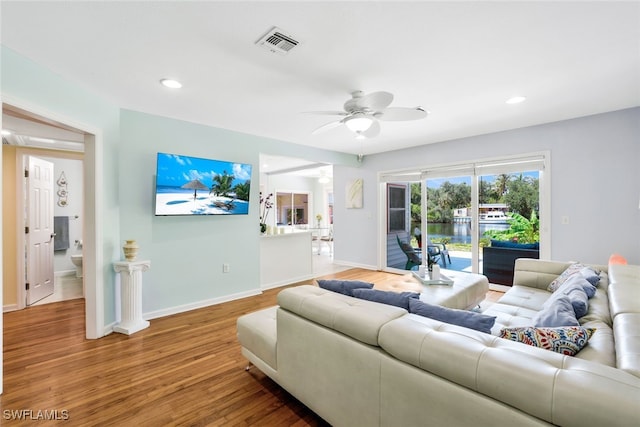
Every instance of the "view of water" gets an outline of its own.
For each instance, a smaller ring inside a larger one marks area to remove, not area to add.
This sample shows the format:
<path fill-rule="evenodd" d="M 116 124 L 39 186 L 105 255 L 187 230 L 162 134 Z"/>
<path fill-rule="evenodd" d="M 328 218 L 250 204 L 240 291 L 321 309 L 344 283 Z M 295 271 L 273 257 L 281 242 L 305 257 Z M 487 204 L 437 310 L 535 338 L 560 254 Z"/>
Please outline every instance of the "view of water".
<path fill-rule="evenodd" d="M 427 232 L 431 239 L 437 239 L 447 237 L 451 243 L 471 243 L 472 234 L 471 225 L 470 223 L 428 223 L 427 228 Z M 504 230 L 509 228 L 509 224 L 479 224 L 481 236 L 486 230 Z"/>

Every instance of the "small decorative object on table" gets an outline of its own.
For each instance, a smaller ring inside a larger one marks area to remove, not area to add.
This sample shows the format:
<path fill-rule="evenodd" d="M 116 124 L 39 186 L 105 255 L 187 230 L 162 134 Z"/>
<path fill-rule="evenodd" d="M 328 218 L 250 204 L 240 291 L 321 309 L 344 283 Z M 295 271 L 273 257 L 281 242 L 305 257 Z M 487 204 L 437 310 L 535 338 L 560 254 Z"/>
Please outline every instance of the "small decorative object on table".
<path fill-rule="evenodd" d="M 320 228 L 321 224 L 322 216 L 319 212 L 317 215 L 316 213 L 317 227 L 318 228 Z"/>
<path fill-rule="evenodd" d="M 421 272 L 413 270 L 411 272 L 415 278 L 419 280 L 422 284 L 427 285 L 453 285 L 454 281 L 446 276 L 442 274 L 440 274 L 438 279 L 432 279 L 431 277 L 432 271 L 424 271 L 421 275 Z"/>
<path fill-rule="evenodd" d="M 125 258 L 128 262 L 132 262 L 136 260 L 137 255 L 139 248 L 137 244 L 136 240 L 126 240 L 124 246 L 123 244 L 123 249 L 125 257 Z"/>

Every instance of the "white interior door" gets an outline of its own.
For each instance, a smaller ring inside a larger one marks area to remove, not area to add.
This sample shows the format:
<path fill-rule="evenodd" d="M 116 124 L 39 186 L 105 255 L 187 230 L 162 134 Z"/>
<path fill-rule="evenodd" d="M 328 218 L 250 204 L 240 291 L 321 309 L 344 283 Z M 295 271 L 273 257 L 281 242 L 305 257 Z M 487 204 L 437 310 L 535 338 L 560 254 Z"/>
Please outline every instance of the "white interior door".
<path fill-rule="evenodd" d="M 53 216 L 54 203 L 53 190 L 53 180 L 54 164 L 35 157 L 29 156 L 28 165 L 28 173 L 26 179 L 27 194 L 26 201 L 26 275 L 26 304 L 30 305 L 54 293 L 54 278 L 53 257 L 54 243 Z"/>

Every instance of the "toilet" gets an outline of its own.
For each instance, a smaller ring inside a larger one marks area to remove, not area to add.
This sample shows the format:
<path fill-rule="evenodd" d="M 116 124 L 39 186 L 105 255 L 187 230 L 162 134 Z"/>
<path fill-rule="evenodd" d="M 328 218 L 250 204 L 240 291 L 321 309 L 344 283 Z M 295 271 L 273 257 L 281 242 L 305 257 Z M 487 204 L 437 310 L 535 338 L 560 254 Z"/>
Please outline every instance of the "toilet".
<path fill-rule="evenodd" d="M 79 254 L 75 255 L 71 255 L 71 260 L 74 265 L 76 268 L 76 277 L 81 278 L 83 275 L 82 258 L 82 254 Z"/>

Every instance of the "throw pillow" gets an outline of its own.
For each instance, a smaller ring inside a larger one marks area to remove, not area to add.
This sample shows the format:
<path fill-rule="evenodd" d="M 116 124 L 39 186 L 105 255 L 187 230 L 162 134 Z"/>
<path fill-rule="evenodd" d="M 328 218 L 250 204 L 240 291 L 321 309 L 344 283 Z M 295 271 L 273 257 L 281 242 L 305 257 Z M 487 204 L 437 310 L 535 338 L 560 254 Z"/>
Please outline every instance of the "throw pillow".
<path fill-rule="evenodd" d="M 367 300 L 400 307 L 409 310 L 409 299 L 414 298 L 419 298 L 420 294 L 415 292 L 402 292 L 400 293 L 396 292 L 384 291 L 373 289 L 353 289 L 353 295 L 354 297 Z"/>
<path fill-rule="evenodd" d="M 550 292 L 554 292 L 570 277 L 575 274 L 580 274 L 592 284 L 595 286 L 598 282 L 600 280 L 599 273 L 591 268 L 584 265 L 580 263 L 575 263 L 570 266 L 554 280 L 550 283 L 547 289 Z"/>
<path fill-rule="evenodd" d="M 426 303 L 418 299 L 409 299 L 409 312 L 415 314 L 452 324 L 465 327 L 489 334 L 491 333 L 491 329 L 494 325 L 496 318 L 495 316 L 490 316 L 475 312 L 463 310 L 453 309 Z"/>
<path fill-rule="evenodd" d="M 553 293 L 549 299 L 545 302 L 543 307 L 546 308 L 555 303 L 556 300 L 562 296 L 567 296 L 573 308 L 576 318 L 580 318 L 587 314 L 588 308 L 588 299 L 594 296 L 597 289 L 580 275 L 574 275 L 567 280 L 557 291 Z"/>
<path fill-rule="evenodd" d="M 562 295 L 555 298 L 553 302 L 547 307 L 545 307 L 533 317 L 532 322 L 536 327 L 549 327 L 572 326 L 578 326 L 579 324 L 574 309 L 568 296 Z"/>
<path fill-rule="evenodd" d="M 590 282 L 581 274 L 579 275 L 574 275 L 570 277 L 567 281 L 565 281 L 564 285 L 571 286 L 576 284 L 580 286 L 586 294 L 588 298 L 592 298 L 596 292 L 596 286 Z M 559 289 L 563 288 L 561 286 Z"/>
<path fill-rule="evenodd" d="M 574 326 L 570 327 L 548 328 L 521 327 L 503 328 L 500 332 L 500 337 L 514 341 L 560 353 L 566 355 L 573 356 L 579 352 L 585 346 L 595 331 L 595 328 L 586 328 L 579 326 Z"/>
<path fill-rule="evenodd" d="M 363 288 L 371 289 L 374 285 L 371 283 L 361 281 L 351 280 L 340 280 L 326 279 L 317 280 L 319 286 L 324 289 L 339 293 L 350 296 L 353 296 L 353 290 Z"/>

